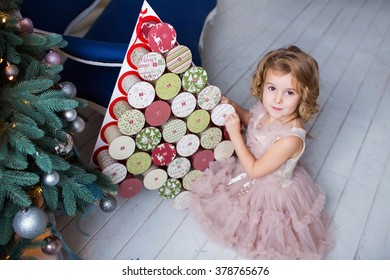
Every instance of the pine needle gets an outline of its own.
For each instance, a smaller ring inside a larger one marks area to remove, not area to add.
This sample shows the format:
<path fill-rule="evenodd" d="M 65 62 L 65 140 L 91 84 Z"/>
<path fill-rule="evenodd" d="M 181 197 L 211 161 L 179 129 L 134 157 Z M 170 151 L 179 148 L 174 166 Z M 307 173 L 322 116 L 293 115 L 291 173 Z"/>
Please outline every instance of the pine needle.
<path fill-rule="evenodd" d="M 6 170 L 1 173 L 2 177 L 3 180 L 9 184 L 12 182 L 20 186 L 30 186 L 38 183 L 39 181 L 39 177 L 37 174 L 30 172 L 20 171 Z"/>
<path fill-rule="evenodd" d="M 32 203 L 31 199 L 28 195 L 21 187 L 14 184 L 8 184 L 1 187 L 4 189 L 2 190 L 6 192 L 8 198 L 16 205 L 20 207 L 27 207 L 31 205 Z"/>
<path fill-rule="evenodd" d="M 8 130 L 9 137 L 8 140 L 11 145 L 17 150 L 23 153 L 30 154 L 30 155 L 35 153 L 36 151 L 35 146 L 31 141 L 30 139 L 25 136 L 22 132 L 15 130 L 10 129 L 12 130 Z"/>
<path fill-rule="evenodd" d="M 16 93 L 21 92 L 27 92 L 33 94 L 37 94 L 42 92 L 48 89 L 53 86 L 53 81 L 49 79 L 36 79 L 34 80 L 27 80 L 19 82 L 13 89 L 12 91 Z"/>

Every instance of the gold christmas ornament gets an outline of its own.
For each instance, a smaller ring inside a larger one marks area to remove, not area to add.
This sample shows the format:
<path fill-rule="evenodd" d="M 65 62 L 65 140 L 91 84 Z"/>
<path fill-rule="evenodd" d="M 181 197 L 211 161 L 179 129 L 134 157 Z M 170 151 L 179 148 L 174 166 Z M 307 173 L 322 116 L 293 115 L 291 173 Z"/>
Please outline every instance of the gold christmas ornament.
<path fill-rule="evenodd" d="M 32 187 L 28 193 L 28 194 L 31 199 L 33 204 L 39 207 L 43 204 L 42 197 L 42 189 L 40 185 L 38 185 L 33 187 Z"/>

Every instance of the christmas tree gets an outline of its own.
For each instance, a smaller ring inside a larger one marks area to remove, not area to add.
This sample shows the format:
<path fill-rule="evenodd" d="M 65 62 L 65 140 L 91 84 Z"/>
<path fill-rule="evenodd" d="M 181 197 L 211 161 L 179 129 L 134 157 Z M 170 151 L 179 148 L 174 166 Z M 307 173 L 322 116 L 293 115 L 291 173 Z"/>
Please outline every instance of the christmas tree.
<path fill-rule="evenodd" d="M 54 255 L 61 250 L 63 240 L 54 233 L 57 233 L 50 218 L 54 211 L 59 210 L 71 216 L 75 215 L 91 204 L 99 204 L 102 210 L 107 212 L 112 211 L 116 204 L 114 196 L 117 192 L 117 185 L 113 184 L 110 179 L 100 172 L 84 168 L 78 160 L 77 153 L 73 143 L 72 134 L 81 132 L 84 128 L 85 123 L 78 110 L 87 103 L 75 99 L 77 90 L 71 81 L 61 81 L 62 59 L 56 50 L 67 45 L 60 34 L 45 34 L 34 32 L 33 23 L 27 18 L 23 18 L 19 11 L 21 0 L 1 0 L 0 6 L 0 163 L 0 259 L 20 259 L 35 258 L 25 254 L 27 249 L 41 248 L 44 253 Z M 45 231 L 50 231 L 51 235 L 43 239 L 37 238 Z"/>

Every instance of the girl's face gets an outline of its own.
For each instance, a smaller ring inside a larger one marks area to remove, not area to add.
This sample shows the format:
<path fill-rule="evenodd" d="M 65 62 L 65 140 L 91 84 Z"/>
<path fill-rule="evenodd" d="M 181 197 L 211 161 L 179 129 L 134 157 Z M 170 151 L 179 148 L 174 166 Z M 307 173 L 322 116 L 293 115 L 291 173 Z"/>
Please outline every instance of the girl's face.
<path fill-rule="evenodd" d="M 296 117 L 296 111 L 300 100 L 300 96 L 298 93 L 296 82 L 291 73 L 286 74 L 272 69 L 268 69 L 266 75 L 263 89 L 262 102 L 265 108 L 270 115 L 271 121 L 278 120 L 283 122 L 287 122 L 292 119 Z"/>

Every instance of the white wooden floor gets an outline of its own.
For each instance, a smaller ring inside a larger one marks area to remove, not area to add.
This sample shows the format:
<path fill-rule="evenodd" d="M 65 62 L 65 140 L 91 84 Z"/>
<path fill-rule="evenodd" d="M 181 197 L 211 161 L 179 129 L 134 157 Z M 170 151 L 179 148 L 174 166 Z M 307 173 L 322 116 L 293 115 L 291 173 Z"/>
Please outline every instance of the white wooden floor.
<path fill-rule="evenodd" d="M 390 63 L 390 0 L 219 0 L 217 13 L 207 29 L 203 54 L 203 66 L 209 74 L 209 82 L 221 88 L 223 93 L 248 108 L 254 101 L 248 98 L 251 76 L 260 57 L 271 49 L 291 44 L 295 44 L 313 55 L 320 65 L 321 83 L 320 105 L 322 109 L 315 120 L 307 126 L 313 138 L 309 139 L 304 159 L 310 168 L 317 183 L 327 194 L 326 210 L 332 218 L 333 223 L 335 246 L 327 259 L 390 259 Z M 175 210 L 172 200 L 162 200 L 156 191 L 145 190 L 131 199 L 117 198 L 118 205 L 113 213 L 103 213 L 98 206 L 92 206 L 85 214 L 73 218 L 57 216 L 57 225 L 68 245 L 83 259 L 233 259 L 237 258 L 235 253 L 208 240 L 193 221 L 188 212 Z M 85 131 L 77 136 L 75 140 L 83 160 L 88 163 L 103 117 L 88 109 L 84 112 L 89 118 Z"/>

